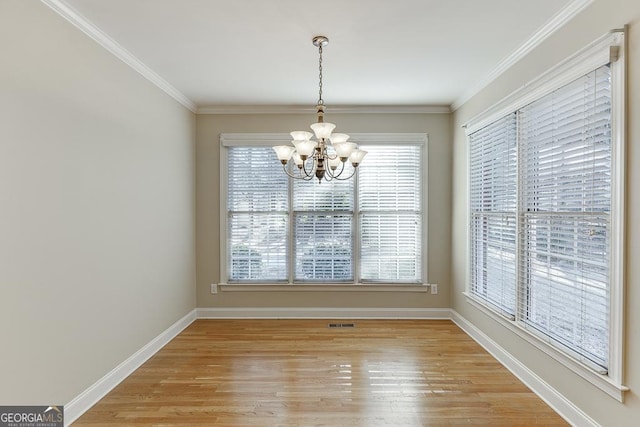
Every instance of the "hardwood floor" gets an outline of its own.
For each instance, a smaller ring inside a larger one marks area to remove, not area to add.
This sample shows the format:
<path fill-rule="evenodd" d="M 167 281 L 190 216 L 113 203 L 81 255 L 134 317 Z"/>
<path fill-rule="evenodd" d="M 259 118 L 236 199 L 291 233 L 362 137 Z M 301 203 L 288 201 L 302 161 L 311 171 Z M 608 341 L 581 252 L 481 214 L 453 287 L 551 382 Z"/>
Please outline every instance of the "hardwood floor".
<path fill-rule="evenodd" d="M 73 427 L 138 425 L 231 426 L 518 426 L 564 426 L 568 424 L 540 399 L 454 324 L 447 320 L 356 320 L 354 328 L 328 328 L 328 320 L 197 320 L 74 423 Z"/>

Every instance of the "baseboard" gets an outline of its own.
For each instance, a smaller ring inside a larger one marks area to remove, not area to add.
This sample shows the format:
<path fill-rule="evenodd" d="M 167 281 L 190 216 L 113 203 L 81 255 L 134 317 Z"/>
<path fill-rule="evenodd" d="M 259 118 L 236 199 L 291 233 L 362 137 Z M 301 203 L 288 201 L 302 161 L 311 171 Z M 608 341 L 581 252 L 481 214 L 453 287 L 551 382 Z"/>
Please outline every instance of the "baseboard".
<path fill-rule="evenodd" d="M 318 308 L 314 307 L 302 308 L 281 307 L 257 308 L 197 308 L 197 319 L 451 319 L 451 311 L 447 308 Z"/>
<path fill-rule="evenodd" d="M 451 310 L 451 320 L 457 325 L 466 333 L 486 350 L 551 407 L 568 422 L 575 426 L 601 427 L 598 423 L 581 410 L 514 357 L 502 347 L 454 310 Z"/>
<path fill-rule="evenodd" d="M 195 309 L 176 322 L 139 350 L 111 371 L 70 402 L 64 406 L 65 426 L 69 426 L 72 423 L 145 362 L 189 325 L 197 319 L 197 313 Z"/>

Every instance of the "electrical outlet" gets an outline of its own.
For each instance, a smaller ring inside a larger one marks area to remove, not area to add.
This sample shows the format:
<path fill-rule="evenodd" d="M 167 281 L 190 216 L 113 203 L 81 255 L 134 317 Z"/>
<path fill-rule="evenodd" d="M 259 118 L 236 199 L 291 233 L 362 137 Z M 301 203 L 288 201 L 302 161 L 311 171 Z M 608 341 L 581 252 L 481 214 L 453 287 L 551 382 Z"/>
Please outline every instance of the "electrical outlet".
<path fill-rule="evenodd" d="M 438 285 L 436 284 L 430 284 L 430 288 L 431 294 L 438 294 Z"/>
<path fill-rule="evenodd" d="M 217 294 L 218 292 L 218 285 L 216 284 L 211 284 L 211 294 Z"/>

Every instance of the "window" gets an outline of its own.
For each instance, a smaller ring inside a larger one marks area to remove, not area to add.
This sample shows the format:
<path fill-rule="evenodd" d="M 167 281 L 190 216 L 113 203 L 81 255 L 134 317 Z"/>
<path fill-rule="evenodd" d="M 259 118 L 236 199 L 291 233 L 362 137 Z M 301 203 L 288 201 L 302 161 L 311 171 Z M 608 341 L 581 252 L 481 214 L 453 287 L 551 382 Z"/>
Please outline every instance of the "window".
<path fill-rule="evenodd" d="M 227 283 L 342 284 L 374 283 L 401 284 L 422 283 L 425 248 L 423 244 L 423 225 L 425 221 L 423 198 L 426 176 L 426 134 L 375 135 L 365 134 L 351 136 L 368 153 L 355 178 L 343 181 L 302 181 L 288 178 L 270 146 L 288 140 L 286 135 L 227 134 L 221 136 L 223 169 L 223 191 L 226 195 L 223 229 L 227 236 L 221 247 L 226 261 L 223 276 Z"/>
<path fill-rule="evenodd" d="M 521 189 L 520 217 L 522 234 L 520 280 L 523 288 L 519 296 L 519 318 L 527 328 L 544 334 L 602 368 L 608 368 L 608 351 L 609 249 L 612 237 L 610 226 L 611 218 L 611 77 L 609 65 L 605 65 L 519 110 L 520 179 Z"/>
<path fill-rule="evenodd" d="M 516 157 L 516 114 L 512 113 L 480 130 L 470 136 L 470 152 L 471 260 L 471 292 L 475 295 L 511 317 L 515 316 L 516 238 L 516 204 L 517 194 Z"/>
<path fill-rule="evenodd" d="M 273 163 L 272 150 L 268 147 L 233 147 L 228 154 L 228 182 L 229 188 L 227 195 L 229 242 L 229 281 L 279 281 L 286 280 L 287 274 L 289 242 L 287 237 L 289 220 L 288 195 L 288 179 L 277 167 L 264 167 Z"/>
<path fill-rule="evenodd" d="M 621 43 L 622 34 L 615 34 L 603 40 L 590 54 L 589 69 L 582 69 L 578 75 L 572 67 L 552 78 L 533 83 L 531 91 L 518 94 L 511 108 L 501 108 L 497 118 L 486 119 L 468 128 L 470 163 L 470 270 L 469 295 L 476 301 L 503 315 L 518 327 L 603 375 L 607 375 L 619 384 L 622 360 L 620 347 L 622 268 L 623 163 L 622 113 L 623 105 L 623 64 L 615 57 L 608 57 L 610 44 Z M 585 58 L 583 54 L 579 59 L 584 68 Z"/>
<path fill-rule="evenodd" d="M 359 211 L 360 261 L 361 281 L 384 282 L 421 282 L 422 223 L 422 188 L 421 184 L 422 164 L 421 147 L 416 145 L 395 145 L 393 146 L 365 146 L 369 152 L 364 163 L 360 167 L 358 200 Z"/>
<path fill-rule="evenodd" d="M 355 181 L 352 179 L 341 181 L 320 182 L 316 179 L 305 181 L 293 180 L 293 218 L 292 227 L 294 246 L 295 273 L 294 282 L 352 282 L 354 277 L 353 258 L 353 241 L 354 199 Z M 285 174 L 280 167 L 274 166 L 280 174 Z"/>

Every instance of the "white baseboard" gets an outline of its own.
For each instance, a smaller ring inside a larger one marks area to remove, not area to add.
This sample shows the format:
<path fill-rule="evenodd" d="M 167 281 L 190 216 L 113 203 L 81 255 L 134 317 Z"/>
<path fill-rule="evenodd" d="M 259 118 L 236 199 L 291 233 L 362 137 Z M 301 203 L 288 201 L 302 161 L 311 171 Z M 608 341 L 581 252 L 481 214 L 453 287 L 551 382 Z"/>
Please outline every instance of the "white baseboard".
<path fill-rule="evenodd" d="M 197 308 L 197 319 L 451 319 L 451 311 L 447 308 L 317 308 L 313 307 L 303 308 L 291 308 L 287 307 L 279 308 L 223 308 Z"/>
<path fill-rule="evenodd" d="M 68 426 L 77 419 L 133 372 L 195 320 L 197 313 L 195 309 L 176 322 L 139 350 L 67 404 L 64 407 L 65 426 Z"/>
<path fill-rule="evenodd" d="M 575 426 L 596 427 L 600 427 L 600 425 L 561 394 L 538 376 L 475 326 L 455 311 L 451 309 L 451 320 L 457 325 L 466 333 L 486 350 L 551 407 L 568 422 Z"/>

